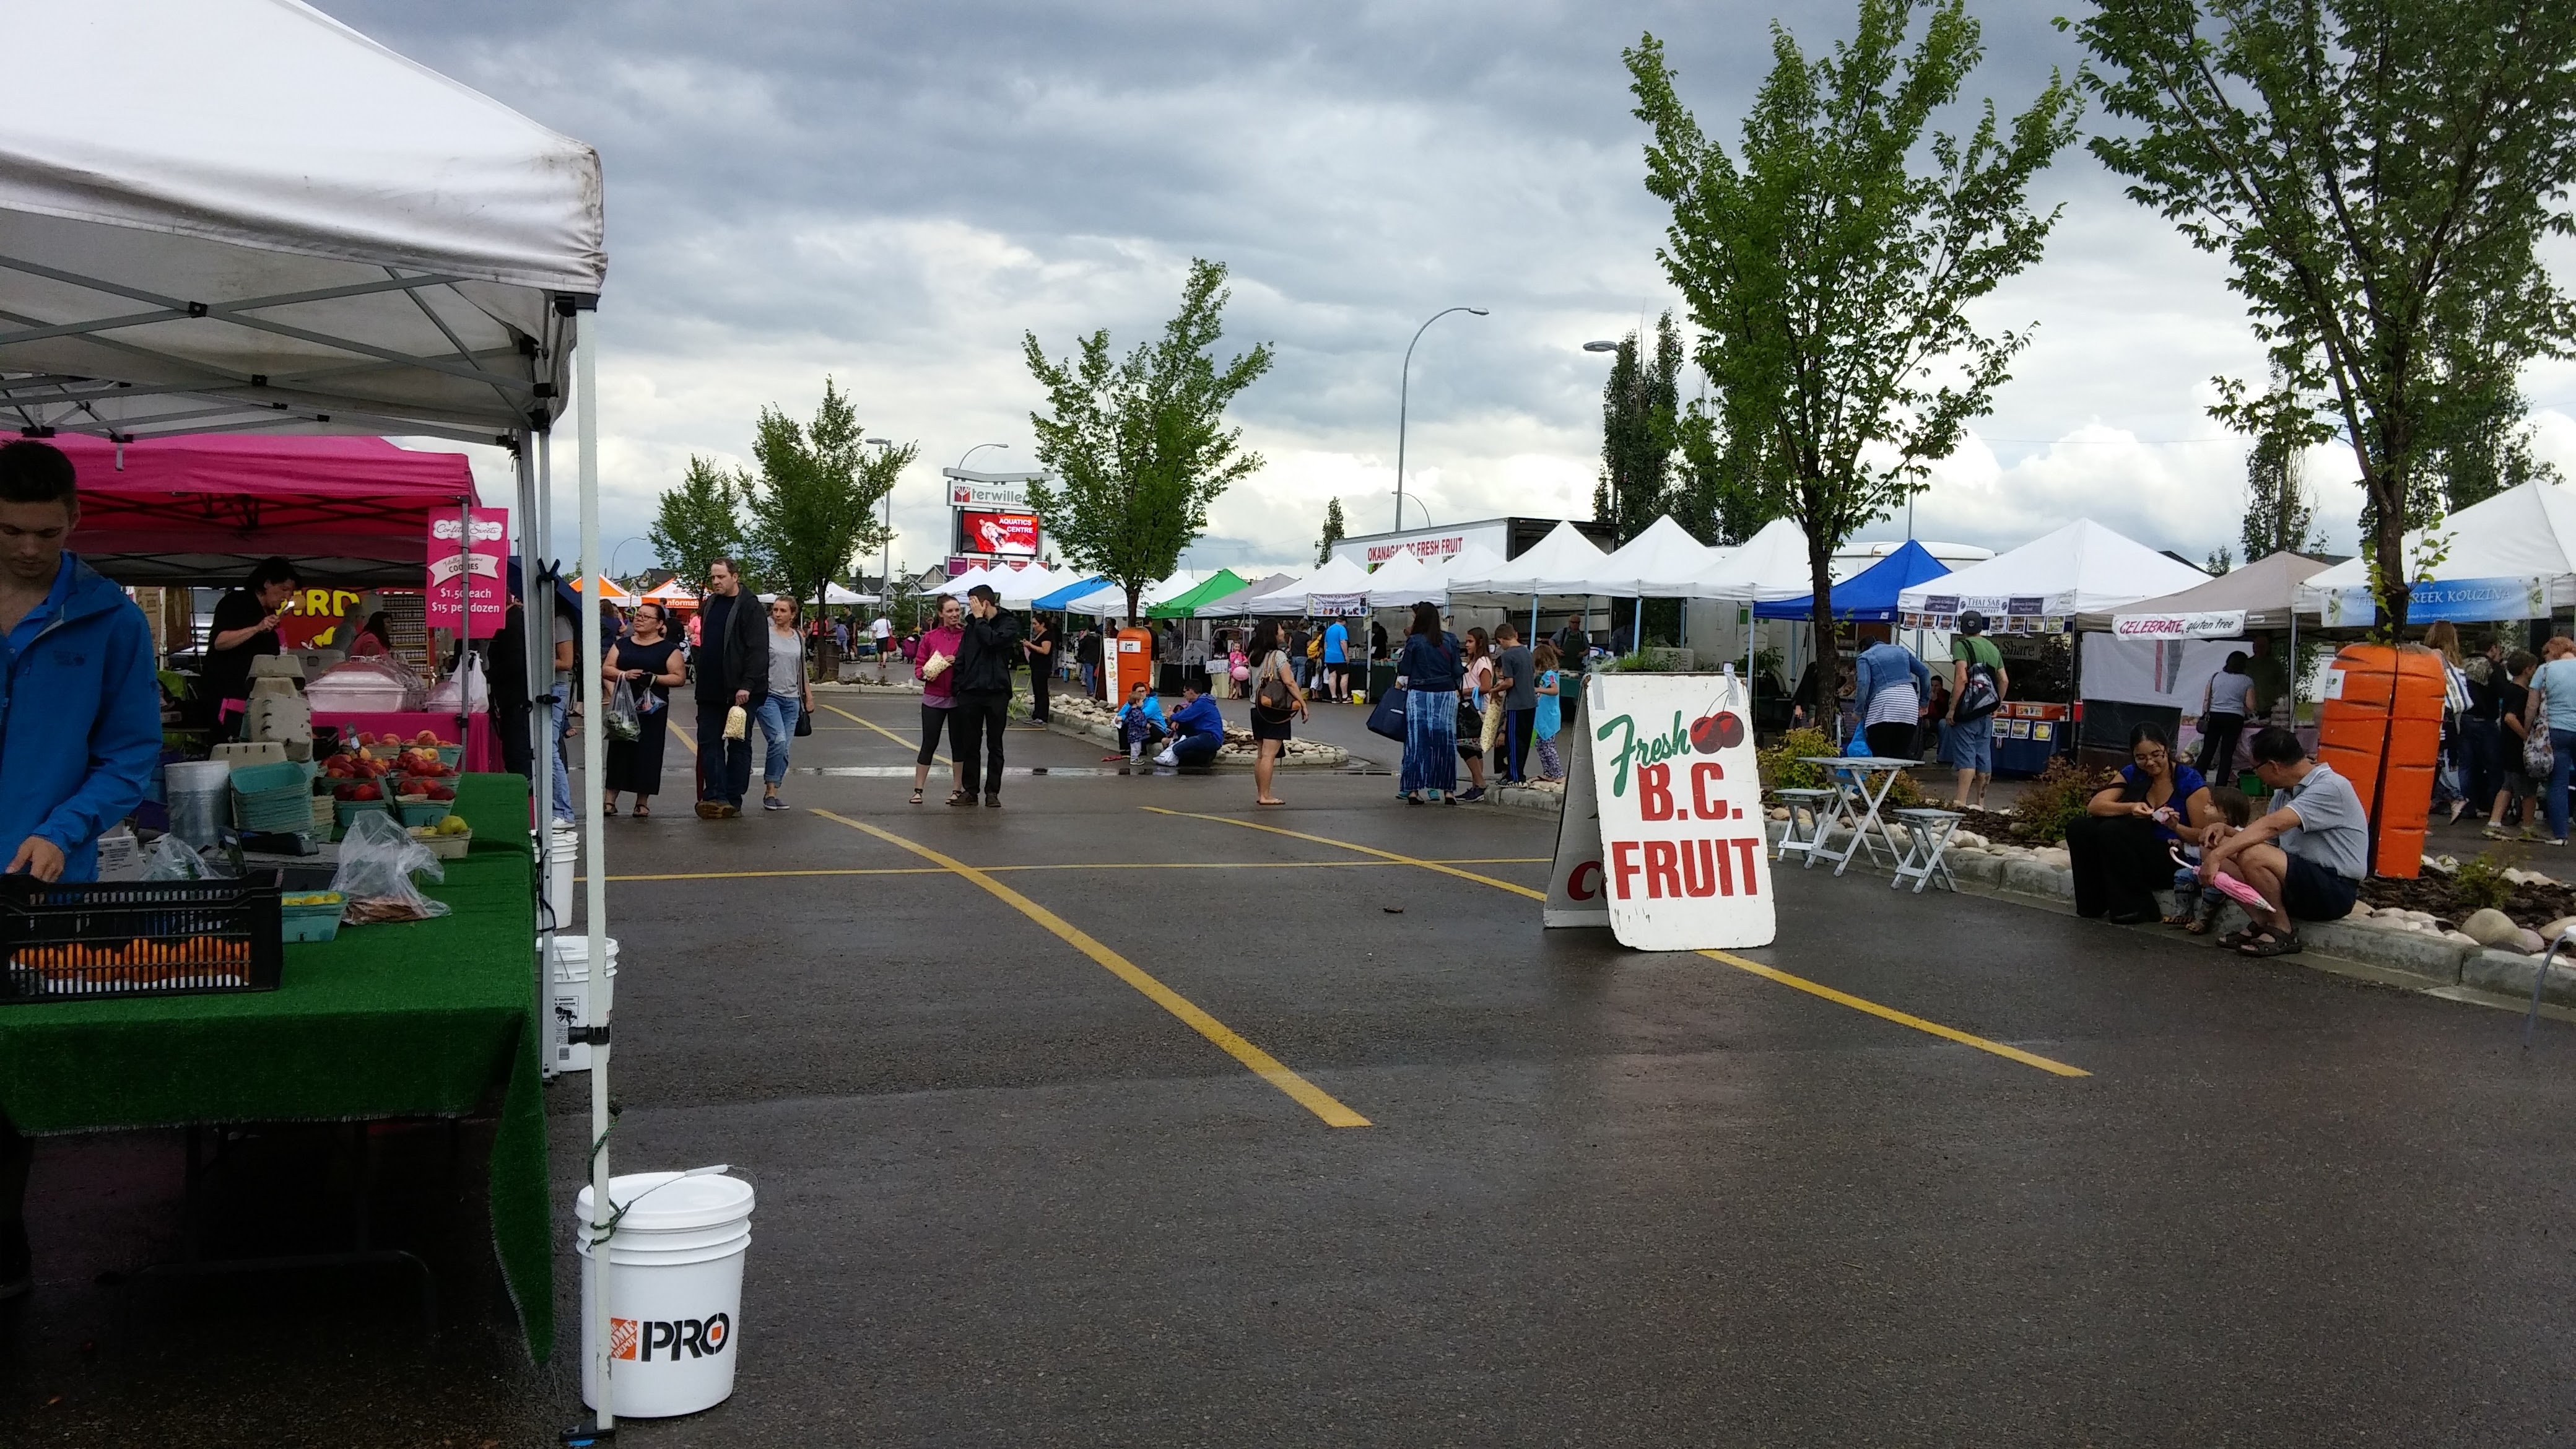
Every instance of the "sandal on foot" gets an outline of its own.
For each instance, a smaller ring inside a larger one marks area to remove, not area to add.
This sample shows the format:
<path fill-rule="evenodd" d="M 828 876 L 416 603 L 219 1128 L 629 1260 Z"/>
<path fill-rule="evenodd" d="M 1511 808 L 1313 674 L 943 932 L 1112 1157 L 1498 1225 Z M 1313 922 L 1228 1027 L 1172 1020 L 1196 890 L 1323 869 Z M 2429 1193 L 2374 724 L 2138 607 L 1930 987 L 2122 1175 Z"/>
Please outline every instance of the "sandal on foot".
<path fill-rule="evenodd" d="M 632 809 L 631 818 L 640 820 L 651 818 L 650 807 L 640 802 Z"/>
<path fill-rule="evenodd" d="M 2194 918 L 2183 923 L 2183 927 L 2188 933 L 2196 936 L 2206 934 L 2210 928 L 2210 923 L 2204 920 Z"/>
<path fill-rule="evenodd" d="M 2302 943 L 2295 931 L 2277 935 L 2267 931 L 2237 947 L 2239 953 L 2251 957 L 2270 957 L 2296 953 L 2302 950 Z"/>
<path fill-rule="evenodd" d="M 924 803 L 924 790 L 916 788 L 911 793 L 910 804 L 917 806 Z"/>
<path fill-rule="evenodd" d="M 2169 926 L 2191 926 L 2197 924 L 2197 916 L 2177 914 L 2168 914 L 2161 918 L 2162 924 Z"/>
<path fill-rule="evenodd" d="M 619 814 L 618 806 L 611 802 L 603 805 L 604 816 L 613 818 Z"/>
<path fill-rule="evenodd" d="M 2263 933 L 2262 928 L 2250 926 L 2234 931 L 2225 933 L 2218 937 L 2216 944 L 2225 949 L 2234 950 Z"/>

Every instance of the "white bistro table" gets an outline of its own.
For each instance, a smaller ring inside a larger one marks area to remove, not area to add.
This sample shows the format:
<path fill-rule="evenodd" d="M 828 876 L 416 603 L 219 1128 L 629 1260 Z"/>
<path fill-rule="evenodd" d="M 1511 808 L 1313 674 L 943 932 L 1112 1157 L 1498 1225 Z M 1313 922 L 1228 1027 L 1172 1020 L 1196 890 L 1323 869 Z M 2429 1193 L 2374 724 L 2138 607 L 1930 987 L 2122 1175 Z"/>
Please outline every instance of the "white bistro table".
<path fill-rule="evenodd" d="M 1892 844 L 1884 841 L 1879 811 L 1898 773 L 1921 762 L 1900 757 L 1840 756 L 1836 757 L 1802 757 L 1805 762 L 1825 767 L 1836 792 L 1836 820 L 1851 827 L 1852 837 L 1838 854 L 1830 850 L 1818 850 L 1819 857 L 1836 860 L 1835 876 L 1842 875 L 1855 855 L 1866 846 L 1876 864 L 1883 844 L 1888 848 L 1887 861 L 1891 868 L 1897 862 Z"/>

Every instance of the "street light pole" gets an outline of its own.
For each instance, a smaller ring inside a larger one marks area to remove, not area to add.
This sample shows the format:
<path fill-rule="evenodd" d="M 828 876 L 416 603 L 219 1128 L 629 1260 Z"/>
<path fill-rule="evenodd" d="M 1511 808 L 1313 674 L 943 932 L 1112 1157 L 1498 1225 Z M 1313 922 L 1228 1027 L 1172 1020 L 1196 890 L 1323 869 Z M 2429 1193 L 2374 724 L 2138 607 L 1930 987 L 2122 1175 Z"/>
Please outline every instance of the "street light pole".
<path fill-rule="evenodd" d="M 891 523 L 891 505 L 892 485 L 890 481 L 884 495 L 885 519 L 880 587 L 880 608 L 890 620 L 892 591 L 890 563 L 892 530 Z M 876 447 L 881 450 L 893 447 L 893 440 L 884 438 L 864 438 L 863 445 Z M 879 645 L 880 685 L 888 683 L 884 646 Z"/>
<path fill-rule="evenodd" d="M 1454 312 L 1465 312 L 1482 317 L 1489 315 L 1488 309 L 1457 305 L 1437 313 L 1423 323 L 1408 346 L 1400 375 L 1399 450 L 1396 491 L 1397 497 L 1395 530 L 1401 532 L 1403 527 L 1401 519 L 1405 479 L 1406 434 L 1409 417 L 1409 361 L 1420 338 L 1432 323 Z"/>

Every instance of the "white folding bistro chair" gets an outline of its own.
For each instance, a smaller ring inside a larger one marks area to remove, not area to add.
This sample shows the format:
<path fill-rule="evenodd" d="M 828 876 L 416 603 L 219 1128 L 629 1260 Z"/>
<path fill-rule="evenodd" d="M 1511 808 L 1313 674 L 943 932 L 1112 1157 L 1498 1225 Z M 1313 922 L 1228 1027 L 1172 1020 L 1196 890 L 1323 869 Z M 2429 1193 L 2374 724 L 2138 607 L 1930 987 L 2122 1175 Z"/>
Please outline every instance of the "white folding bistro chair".
<path fill-rule="evenodd" d="M 1827 832 L 1835 817 L 1838 791 L 1822 788 L 1788 788 L 1771 791 L 1774 798 L 1791 812 L 1784 833 L 1773 852 L 1773 859 L 1780 862 L 1793 853 L 1804 855 L 1804 865 L 1810 866 L 1825 852 Z M 1807 825 L 1803 832 L 1800 827 L 1802 816 Z"/>
<path fill-rule="evenodd" d="M 1914 892 L 1920 894 L 1937 873 L 1943 884 L 1955 893 L 1957 884 L 1946 863 L 1946 849 L 1950 839 L 1965 819 L 1963 813 L 1927 807 L 1901 808 L 1890 813 L 1908 828 L 1905 855 L 1897 866 L 1890 887 L 1895 888 L 1912 878 Z"/>

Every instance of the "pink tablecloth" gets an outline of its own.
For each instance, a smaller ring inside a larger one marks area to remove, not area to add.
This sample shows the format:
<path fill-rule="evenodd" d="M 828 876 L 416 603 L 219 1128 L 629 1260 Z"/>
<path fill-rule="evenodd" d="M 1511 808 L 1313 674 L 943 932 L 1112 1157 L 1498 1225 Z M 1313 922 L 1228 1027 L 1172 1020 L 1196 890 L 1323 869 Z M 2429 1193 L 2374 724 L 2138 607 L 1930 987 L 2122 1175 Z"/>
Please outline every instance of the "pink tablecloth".
<path fill-rule="evenodd" d="M 459 744 L 459 716 L 417 711 L 391 712 L 314 711 L 313 724 L 337 727 L 343 740 L 351 740 L 359 733 L 390 734 L 408 743 L 424 730 L 432 732 L 443 744 Z M 472 726 L 464 738 L 463 772 L 496 772 L 502 769 L 499 743 L 487 712 L 466 716 Z"/>

